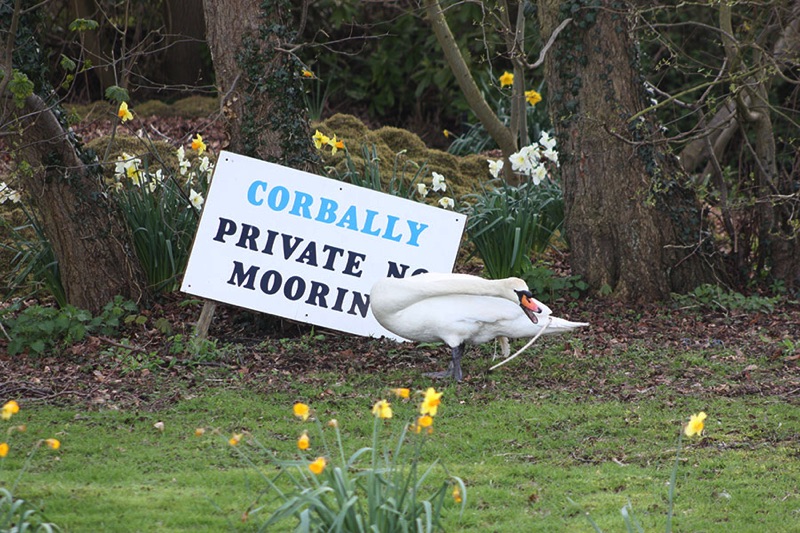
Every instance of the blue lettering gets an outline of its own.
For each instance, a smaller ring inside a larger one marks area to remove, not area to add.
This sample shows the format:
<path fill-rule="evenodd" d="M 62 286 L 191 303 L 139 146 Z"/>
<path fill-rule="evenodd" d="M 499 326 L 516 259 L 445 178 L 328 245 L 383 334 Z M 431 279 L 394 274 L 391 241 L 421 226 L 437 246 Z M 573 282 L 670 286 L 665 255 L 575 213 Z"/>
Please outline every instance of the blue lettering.
<path fill-rule="evenodd" d="M 381 237 L 385 239 L 391 240 L 397 242 L 401 241 L 402 234 L 393 235 L 394 228 L 396 223 L 400 220 L 398 217 L 391 215 L 387 215 L 388 220 L 386 229 Z"/>
<path fill-rule="evenodd" d="M 358 231 L 358 226 L 356 206 L 350 206 L 340 220 L 335 226 L 357 231 Z"/>
<path fill-rule="evenodd" d="M 254 181 L 248 189 L 247 197 L 249 203 L 256 206 L 260 206 L 263 202 L 263 199 L 256 197 L 258 189 L 267 190 L 267 183 L 263 181 Z"/>
<path fill-rule="evenodd" d="M 420 235 L 429 225 L 422 223 L 418 223 L 407 219 L 407 223 L 411 232 L 411 235 L 407 243 L 412 246 L 419 246 L 418 239 Z"/>
<path fill-rule="evenodd" d="M 321 222 L 328 224 L 334 222 L 336 218 L 336 211 L 338 208 L 338 204 L 336 201 L 326 198 L 320 198 L 321 203 L 319 212 L 315 220 Z"/>
<path fill-rule="evenodd" d="M 268 196 L 268 206 L 275 211 L 282 211 L 289 204 L 289 190 L 282 186 L 273 187 Z"/>
<path fill-rule="evenodd" d="M 378 212 L 371 210 L 367 209 L 366 212 L 367 214 L 363 229 L 360 231 L 369 235 L 377 236 L 380 232 L 380 229 L 373 229 L 372 227 L 373 221 Z"/>
<path fill-rule="evenodd" d="M 293 206 L 289 213 L 293 215 L 301 216 L 304 218 L 311 219 L 310 209 L 309 209 L 313 202 L 313 197 L 309 194 L 304 192 L 296 191 Z"/>

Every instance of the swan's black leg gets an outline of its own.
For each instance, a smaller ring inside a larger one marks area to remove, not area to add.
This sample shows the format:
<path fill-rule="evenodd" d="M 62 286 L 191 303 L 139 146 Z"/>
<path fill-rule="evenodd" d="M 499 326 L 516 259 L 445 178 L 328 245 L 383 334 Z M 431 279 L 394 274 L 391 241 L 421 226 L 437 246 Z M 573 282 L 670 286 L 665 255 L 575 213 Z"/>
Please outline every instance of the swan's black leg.
<path fill-rule="evenodd" d="M 452 358 L 446 371 L 429 373 L 424 374 L 427 376 L 437 378 L 449 378 L 451 377 L 460 382 L 462 379 L 461 361 L 465 348 L 465 344 L 460 345 L 452 348 Z"/>
<path fill-rule="evenodd" d="M 460 382 L 462 379 L 461 361 L 465 348 L 465 343 L 458 346 L 452 348 L 452 360 L 451 364 L 452 368 L 452 375 L 456 382 Z"/>

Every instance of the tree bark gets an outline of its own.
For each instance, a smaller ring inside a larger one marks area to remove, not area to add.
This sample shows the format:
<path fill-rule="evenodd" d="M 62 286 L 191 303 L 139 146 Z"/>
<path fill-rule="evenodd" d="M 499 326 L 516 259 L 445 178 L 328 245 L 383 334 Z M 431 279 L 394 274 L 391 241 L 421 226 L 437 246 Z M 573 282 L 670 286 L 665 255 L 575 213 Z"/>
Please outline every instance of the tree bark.
<path fill-rule="evenodd" d="M 110 199 L 101 191 L 99 178 L 91 174 L 52 111 L 38 95 L 31 95 L 25 99 L 25 107 L 17 112 L 12 144 L 20 147 L 19 160 L 31 167 L 18 172 L 26 198 L 32 201 L 41 218 L 44 232 L 54 250 L 67 300 L 71 305 L 97 313 L 117 295 L 139 302 L 144 297 L 146 284 L 140 267 L 128 245 L 128 235 Z"/>
<path fill-rule="evenodd" d="M 203 10 L 196 0 L 165 0 L 163 6 L 164 17 L 167 28 L 167 44 L 168 48 L 164 57 L 163 70 L 162 74 L 164 83 L 168 85 L 182 85 L 184 91 L 189 92 L 199 84 L 208 85 L 209 81 L 205 71 L 203 57 L 204 45 L 205 23 Z"/>
<path fill-rule="evenodd" d="M 665 299 L 674 290 L 685 290 L 711 279 L 710 272 L 699 251 L 703 242 L 699 227 L 701 216 L 691 194 L 679 185 L 679 170 L 676 160 L 666 154 L 659 129 L 644 118 L 628 121 L 629 117 L 646 107 L 644 90 L 636 64 L 635 44 L 628 19 L 622 12 L 601 8 L 582 8 L 571 14 L 573 22 L 562 34 L 545 60 L 545 74 L 550 96 L 550 112 L 563 157 L 561 168 L 565 207 L 565 227 L 570 246 L 572 272 L 583 277 L 593 290 L 603 292 L 612 291 L 614 296 L 625 301 L 638 302 Z M 561 2 L 557 0 L 538 0 L 542 39 L 546 40 L 559 24 Z"/>
<path fill-rule="evenodd" d="M 234 0 L 223 2 L 204 0 L 207 39 L 212 56 L 218 88 L 230 138 L 229 149 L 234 152 L 311 171 L 316 169 L 304 100 L 300 65 L 289 52 L 293 45 L 291 2 L 287 0 L 260 2 L 256 0 Z"/>

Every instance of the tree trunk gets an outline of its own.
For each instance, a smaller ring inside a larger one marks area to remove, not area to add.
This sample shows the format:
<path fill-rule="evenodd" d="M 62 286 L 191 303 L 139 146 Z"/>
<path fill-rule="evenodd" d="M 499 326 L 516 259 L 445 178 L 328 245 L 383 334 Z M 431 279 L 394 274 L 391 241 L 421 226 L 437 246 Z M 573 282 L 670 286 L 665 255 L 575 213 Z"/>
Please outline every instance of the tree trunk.
<path fill-rule="evenodd" d="M 203 10 L 196 0 L 166 0 L 163 4 L 164 17 L 167 28 L 167 49 L 164 58 L 162 73 L 164 83 L 171 86 L 182 85 L 184 91 L 189 92 L 199 84 L 209 85 L 207 73 L 204 68 L 204 46 L 205 23 Z"/>
<path fill-rule="evenodd" d="M 629 119 L 646 107 L 644 89 L 636 63 L 635 44 L 628 19 L 617 11 L 600 8 L 582 8 L 570 15 L 574 21 L 559 37 L 545 60 L 545 74 L 551 99 L 550 111 L 563 157 L 561 168 L 565 207 L 565 230 L 570 244 L 572 269 L 596 291 L 610 291 L 621 300 L 636 302 L 668 298 L 671 290 L 685 290 L 710 279 L 710 272 L 700 253 L 703 242 L 699 226 L 702 217 L 691 194 L 678 184 L 679 170 L 676 160 L 667 154 L 660 131 L 644 117 Z M 542 39 L 546 40 L 561 21 L 562 13 L 560 0 L 538 0 Z"/>
<path fill-rule="evenodd" d="M 54 250 L 67 300 L 71 305 L 97 313 L 117 295 L 140 302 L 145 292 L 144 276 L 128 244 L 128 235 L 112 203 L 101 191 L 99 178 L 92 175 L 52 111 L 38 95 L 31 95 L 25 101 L 25 107 L 18 111 L 13 145 L 20 147 L 19 160 L 30 165 L 30 170 L 18 172 L 26 199 L 30 199 L 40 215 L 44 232 Z"/>
<path fill-rule="evenodd" d="M 234 0 L 223 2 L 204 0 L 207 40 L 211 51 L 218 87 L 230 137 L 229 149 L 234 152 L 305 170 L 315 170 L 316 155 L 312 151 L 312 144 L 303 94 L 302 66 L 288 50 L 292 47 L 296 29 L 290 10 L 292 2 L 288 0 L 272 0 L 265 2 L 254 0 Z"/>

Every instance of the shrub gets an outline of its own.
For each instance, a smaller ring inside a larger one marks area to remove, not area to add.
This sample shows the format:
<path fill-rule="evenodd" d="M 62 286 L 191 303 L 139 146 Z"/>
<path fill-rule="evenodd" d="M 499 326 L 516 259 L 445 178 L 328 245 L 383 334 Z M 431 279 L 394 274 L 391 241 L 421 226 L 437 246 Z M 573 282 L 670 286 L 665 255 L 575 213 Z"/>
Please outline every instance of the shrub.
<path fill-rule="evenodd" d="M 27 307 L 16 315 L 5 319 L 9 338 L 8 349 L 9 355 L 15 355 L 27 349 L 36 354 L 42 354 L 60 345 L 68 345 L 81 340 L 90 332 L 108 335 L 115 332 L 126 316 L 131 316 L 137 310 L 137 305 L 118 296 L 106 305 L 100 315 L 93 317 L 89 311 L 79 309 L 69 304 L 59 308 L 37 305 Z M 4 313 L 9 316 L 14 309 L 13 307 Z"/>
<path fill-rule="evenodd" d="M 483 193 L 474 197 L 475 201 L 468 211 L 467 235 L 484 263 L 488 277 L 496 279 L 512 276 L 524 277 L 525 272 L 531 269 L 530 253 L 539 254 L 546 249 L 554 233 L 560 229 L 563 223 L 563 200 L 560 188 L 554 181 L 546 180 L 538 185 L 528 182 L 515 186 L 503 182 L 494 189 L 484 188 Z"/>

